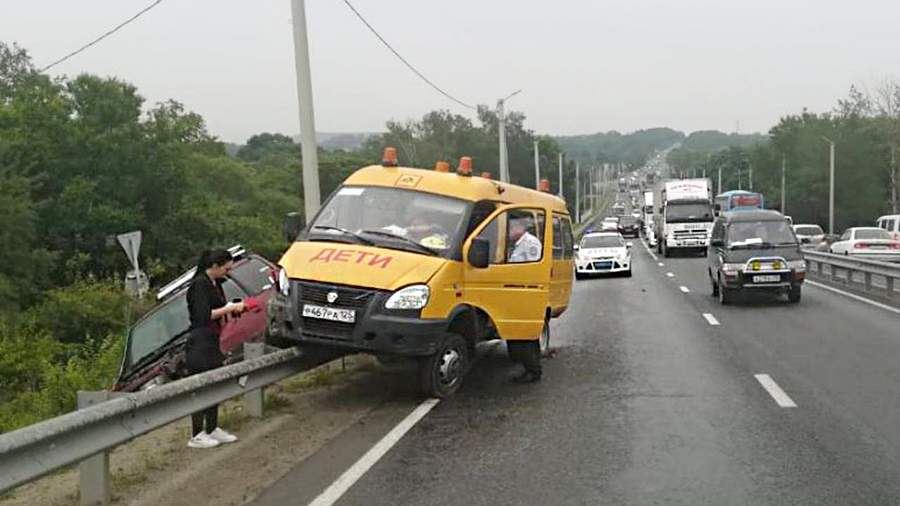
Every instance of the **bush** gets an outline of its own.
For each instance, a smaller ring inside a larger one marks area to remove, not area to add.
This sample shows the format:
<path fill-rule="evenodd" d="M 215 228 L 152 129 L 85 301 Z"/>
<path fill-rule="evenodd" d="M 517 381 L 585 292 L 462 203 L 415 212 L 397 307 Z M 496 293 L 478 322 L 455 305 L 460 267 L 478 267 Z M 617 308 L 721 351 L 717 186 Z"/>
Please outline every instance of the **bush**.
<path fill-rule="evenodd" d="M 123 351 L 124 341 L 122 335 L 111 335 L 98 342 L 90 340 L 84 343 L 66 346 L 66 360 L 60 364 L 52 359 L 61 346 L 46 336 L 33 340 L 7 335 L 0 336 L 0 357 L 5 357 L 8 352 L 27 358 L 27 364 L 21 364 L 18 369 L 28 375 L 28 385 L 23 385 L 10 397 L 4 398 L 0 410 L 0 432 L 6 432 L 74 410 L 76 406 L 76 395 L 78 390 L 97 390 L 108 388 L 117 374 Z M 10 369 L 8 363 L 0 360 L 0 381 L 5 389 Z M 27 346 L 28 352 L 22 353 Z"/>
<path fill-rule="evenodd" d="M 48 334 L 63 343 L 83 343 L 113 334 L 121 334 L 125 327 L 131 301 L 119 284 L 113 281 L 80 280 L 69 286 L 48 291 L 44 300 L 25 313 L 25 324 L 33 333 Z"/>

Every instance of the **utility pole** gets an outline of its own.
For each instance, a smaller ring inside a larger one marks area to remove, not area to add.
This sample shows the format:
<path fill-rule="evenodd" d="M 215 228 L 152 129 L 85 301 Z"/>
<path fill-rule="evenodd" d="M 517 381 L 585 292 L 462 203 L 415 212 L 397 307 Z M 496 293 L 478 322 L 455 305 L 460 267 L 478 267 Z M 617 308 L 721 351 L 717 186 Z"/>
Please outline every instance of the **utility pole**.
<path fill-rule="evenodd" d="M 535 189 L 539 189 L 540 185 L 540 169 L 539 146 L 539 141 L 535 140 L 534 143 L 534 159 L 535 181 Z"/>
<path fill-rule="evenodd" d="M 576 180 L 575 184 L 576 192 L 576 223 L 580 223 L 581 221 L 580 193 L 581 189 L 580 174 L 580 165 L 577 160 L 575 170 L 576 174 Z"/>
<path fill-rule="evenodd" d="M 743 163 L 743 160 L 739 160 L 738 163 L 738 190 L 742 190 L 742 180 L 741 182 L 742 176 L 741 171 L 741 167 Z"/>
<path fill-rule="evenodd" d="M 781 171 L 781 210 L 782 214 L 786 214 L 786 205 L 785 201 L 786 181 L 785 175 L 786 169 L 786 157 L 784 154 L 782 158 Z"/>
<path fill-rule="evenodd" d="M 752 163 L 748 161 L 749 177 L 749 191 L 753 191 L 753 176 Z"/>
<path fill-rule="evenodd" d="M 563 154 L 559 152 L 559 158 L 558 156 L 559 162 L 559 197 L 564 199 L 563 192 Z"/>
<path fill-rule="evenodd" d="M 892 211 L 895 215 L 898 211 L 897 198 L 897 189 L 896 166 L 896 149 L 892 144 L 891 149 L 891 175 L 890 179 L 891 183 L 891 199 Z"/>
<path fill-rule="evenodd" d="M 320 194 L 316 137 L 308 43 L 304 0 L 291 0 L 295 56 L 296 82 L 298 99 L 301 141 L 303 195 L 305 206 L 305 219 L 307 223 L 314 217 L 320 207 Z"/>
<path fill-rule="evenodd" d="M 717 195 L 722 193 L 722 167 L 720 164 L 718 167 L 718 190 Z"/>
<path fill-rule="evenodd" d="M 822 138 L 829 143 L 830 147 L 829 151 L 830 155 L 829 182 L 829 234 L 834 234 L 834 183 L 835 161 L 835 142 L 824 136 Z"/>
<path fill-rule="evenodd" d="M 505 98 L 497 100 L 497 104 L 499 148 L 499 163 L 500 179 L 502 182 L 509 183 L 508 151 L 507 152 L 505 125 L 505 116 L 504 105 L 506 100 L 522 91 L 517 90 Z"/>
<path fill-rule="evenodd" d="M 504 99 L 498 99 L 497 106 L 499 141 L 499 164 L 500 180 L 505 183 L 509 183 L 508 163 L 507 158 L 508 156 L 506 143 L 505 126 Z"/>

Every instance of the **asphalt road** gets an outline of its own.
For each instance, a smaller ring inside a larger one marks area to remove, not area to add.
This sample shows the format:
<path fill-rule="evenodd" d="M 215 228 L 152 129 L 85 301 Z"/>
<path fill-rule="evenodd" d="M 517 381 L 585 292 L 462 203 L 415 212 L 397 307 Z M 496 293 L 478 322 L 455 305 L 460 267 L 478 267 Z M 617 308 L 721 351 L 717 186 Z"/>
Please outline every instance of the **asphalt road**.
<path fill-rule="evenodd" d="M 520 386 L 507 381 L 516 370 L 500 344 L 486 347 L 457 396 L 440 403 L 340 497 L 338 504 L 818 504 L 891 504 L 900 499 L 900 482 L 896 479 L 900 453 L 900 344 L 896 314 L 807 285 L 800 305 L 760 296 L 732 306 L 721 306 L 710 296 L 704 257 L 653 259 L 640 241 L 634 241 L 634 278 L 602 278 L 577 282 L 569 311 L 552 325 L 552 340 L 558 356 L 545 361 L 545 377 L 539 384 Z M 256 504 L 304 504 L 316 497 L 419 403 L 410 380 L 410 389 L 397 392 L 396 400 L 374 410 L 369 418 L 302 463 L 256 500 Z M 797 407 L 782 408 L 756 378 L 767 373 Z"/>

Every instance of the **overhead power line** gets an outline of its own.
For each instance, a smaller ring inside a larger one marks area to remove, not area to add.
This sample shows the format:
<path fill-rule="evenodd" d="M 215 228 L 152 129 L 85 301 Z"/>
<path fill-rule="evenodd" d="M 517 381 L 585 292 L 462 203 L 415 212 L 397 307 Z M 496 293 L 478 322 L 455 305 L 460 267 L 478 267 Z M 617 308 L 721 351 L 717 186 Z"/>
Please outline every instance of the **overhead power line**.
<path fill-rule="evenodd" d="M 164 0 L 155 0 L 155 1 L 134 15 L 85 45 L 71 52 L 50 64 L 40 69 L 40 72 L 44 72 L 57 65 L 73 57 L 101 41 L 135 20 L 162 2 Z"/>
<path fill-rule="evenodd" d="M 342 0 L 350 9 L 383 44 L 405 65 L 414 73 L 426 83 L 445 97 L 458 104 L 469 109 L 476 110 L 477 108 L 458 99 L 442 89 L 424 75 L 418 70 L 392 47 L 375 29 L 348 0 Z"/>

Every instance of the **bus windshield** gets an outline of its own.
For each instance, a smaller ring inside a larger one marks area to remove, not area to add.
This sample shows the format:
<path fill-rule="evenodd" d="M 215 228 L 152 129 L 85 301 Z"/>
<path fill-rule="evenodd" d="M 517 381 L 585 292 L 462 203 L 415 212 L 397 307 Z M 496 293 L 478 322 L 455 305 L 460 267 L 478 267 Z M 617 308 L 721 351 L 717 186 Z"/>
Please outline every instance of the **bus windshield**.
<path fill-rule="evenodd" d="M 322 209 L 309 229 L 308 240 L 362 241 L 382 247 L 407 250 L 419 253 L 432 253 L 446 257 L 450 256 L 460 242 L 471 203 L 458 199 L 434 194 L 396 188 L 374 187 L 347 187 L 340 188 Z"/>

